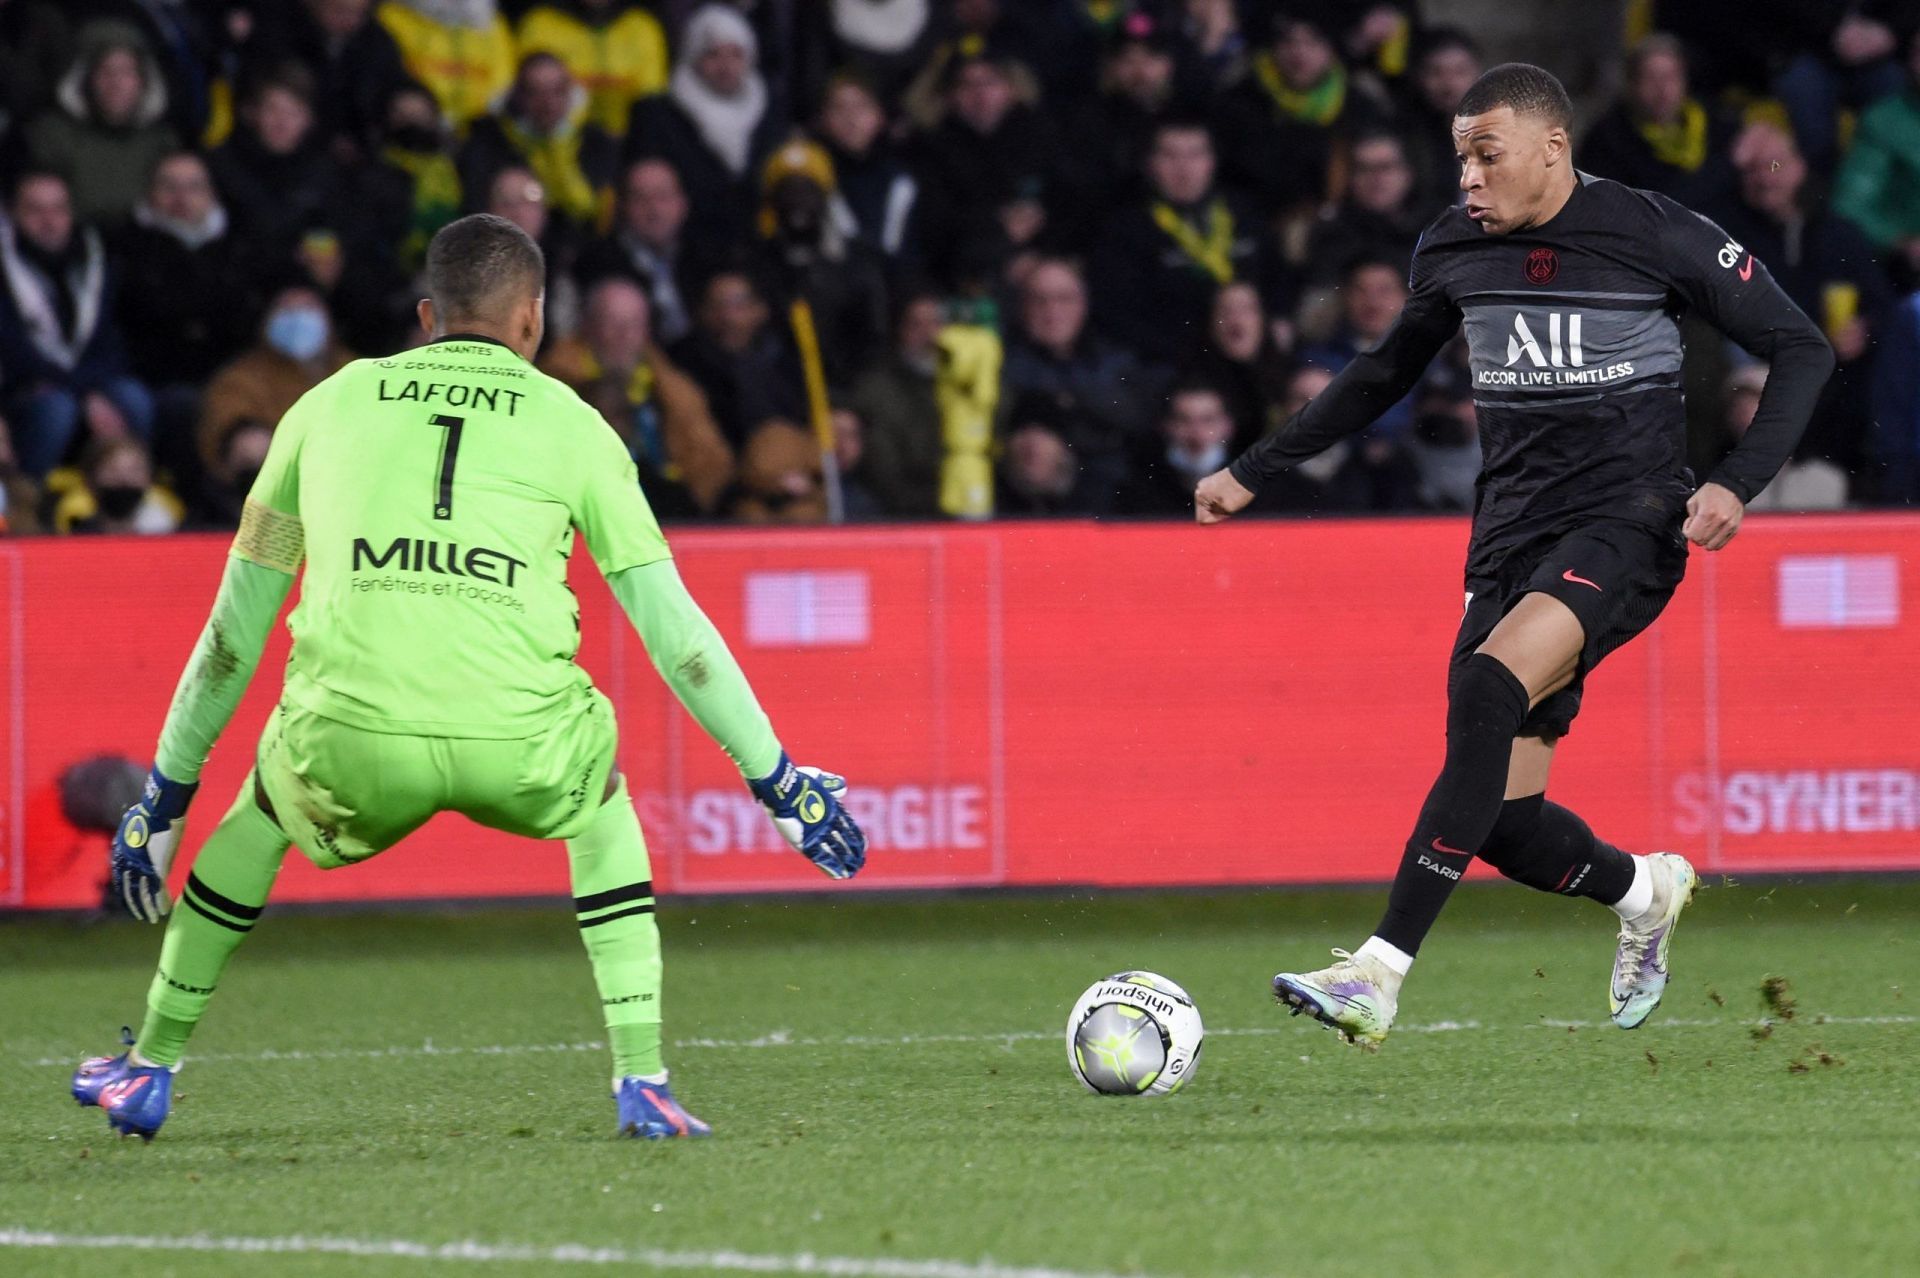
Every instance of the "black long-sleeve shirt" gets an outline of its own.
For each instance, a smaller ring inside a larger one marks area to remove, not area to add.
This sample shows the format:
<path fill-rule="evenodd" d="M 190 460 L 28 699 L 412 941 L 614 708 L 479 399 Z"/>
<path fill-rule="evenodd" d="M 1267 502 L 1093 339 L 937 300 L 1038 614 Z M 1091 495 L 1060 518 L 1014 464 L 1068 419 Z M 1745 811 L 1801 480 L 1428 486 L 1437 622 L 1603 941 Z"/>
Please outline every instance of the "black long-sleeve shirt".
<path fill-rule="evenodd" d="M 1494 578 L 1506 557 L 1596 518 L 1623 518 L 1666 529 L 1680 520 L 1694 481 L 1686 463 L 1679 320 L 1691 307 L 1772 368 L 1758 410 L 1742 442 L 1708 478 L 1747 502 L 1766 485 L 1792 453 L 1834 362 L 1827 340 L 1748 251 L 1710 221 L 1665 197 L 1582 174 L 1567 204 L 1545 224 L 1509 235 L 1487 235 L 1458 208 L 1445 211 L 1423 234 L 1412 268 L 1410 300 L 1395 327 L 1277 432 L 1247 450 L 1230 468 L 1236 480 L 1255 492 L 1274 473 L 1361 429 L 1410 390 L 1439 349 L 1465 324 L 1483 457 L 1467 569 L 1469 579 Z"/>

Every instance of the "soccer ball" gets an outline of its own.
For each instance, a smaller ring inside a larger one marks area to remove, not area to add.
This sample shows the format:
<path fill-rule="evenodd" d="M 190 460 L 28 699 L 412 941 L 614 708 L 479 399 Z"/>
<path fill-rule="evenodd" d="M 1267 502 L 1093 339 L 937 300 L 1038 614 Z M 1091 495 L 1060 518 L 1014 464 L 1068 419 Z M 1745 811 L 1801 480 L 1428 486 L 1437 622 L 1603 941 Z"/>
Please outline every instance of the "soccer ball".
<path fill-rule="evenodd" d="M 1143 971 L 1125 971 L 1095 983 L 1080 998 L 1071 1012 L 1065 1037 L 1070 1065 L 1076 1078 L 1091 1091 L 1107 1095 L 1165 1095 L 1176 1091 L 1191 1078 L 1197 1066 L 1204 1035 L 1202 1022 L 1194 1002 L 1180 986 L 1160 975 Z"/>

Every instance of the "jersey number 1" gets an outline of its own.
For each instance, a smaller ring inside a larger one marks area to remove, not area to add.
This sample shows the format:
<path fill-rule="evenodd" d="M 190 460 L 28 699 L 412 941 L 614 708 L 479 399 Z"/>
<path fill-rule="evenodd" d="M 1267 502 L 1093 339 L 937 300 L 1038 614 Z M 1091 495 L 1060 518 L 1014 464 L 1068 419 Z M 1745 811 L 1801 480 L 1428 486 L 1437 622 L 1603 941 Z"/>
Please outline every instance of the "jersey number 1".
<path fill-rule="evenodd" d="M 437 520 L 450 520 L 452 513 L 453 481 L 459 446 L 464 426 L 464 417 L 435 414 L 430 419 L 430 425 L 444 428 L 446 432 L 440 457 L 437 489 L 433 517 Z"/>

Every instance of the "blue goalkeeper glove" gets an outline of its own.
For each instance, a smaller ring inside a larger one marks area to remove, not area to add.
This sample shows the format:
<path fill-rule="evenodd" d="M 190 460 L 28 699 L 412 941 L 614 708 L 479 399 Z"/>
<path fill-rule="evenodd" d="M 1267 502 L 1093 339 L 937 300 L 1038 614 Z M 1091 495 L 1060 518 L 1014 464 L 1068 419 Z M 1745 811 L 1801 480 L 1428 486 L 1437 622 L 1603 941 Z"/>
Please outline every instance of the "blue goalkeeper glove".
<path fill-rule="evenodd" d="M 179 783 L 166 778 L 156 767 L 148 775 L 141 799 L 124 813 L 111 845 L 110 876 L 116 893 L 132 917 L 151 923 L 160 921 L 170 910 L 172 904 L 165 885 L 171 861 L 184 829 L 184 815 L 198 788 L 198 783 Z"/>
<path fill-rule="evenodd" d="M 796 767 L 783 751 L 775 770 L 766 777 L 747 782 L 756 799 L 768 810 L 777 831 L 793 847 L 833 879 L 850 879 L 864 865 L 867 838 L 837 798 L 847 790 L 844 778 L 813 768 Z"/>

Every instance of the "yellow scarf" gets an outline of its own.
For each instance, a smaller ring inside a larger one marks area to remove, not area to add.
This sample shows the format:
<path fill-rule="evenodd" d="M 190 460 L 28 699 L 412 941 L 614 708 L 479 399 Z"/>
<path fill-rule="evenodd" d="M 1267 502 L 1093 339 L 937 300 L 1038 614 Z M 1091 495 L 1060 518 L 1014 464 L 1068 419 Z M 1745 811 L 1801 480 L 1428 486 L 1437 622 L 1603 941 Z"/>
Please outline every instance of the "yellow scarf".
<path fill-rule="evenodd" d="M 578 163 L 582 140 L 580 125 L 586 116 L 583 105 L 557 132 L 544 138 L 531 133 L 509 114 L 501 117 L 502 128 L 508 140 L 545 188 L 551 206 L 587 226 L 597 226 L 600 199 Z"/>
<path fill-rule="evenodd" d="M 1705 159 L 1707 147 L 1707 115 L 1703 106 L 1692 98 L 1683 103 L 1679 120 L 1673 124 L 1642 123 L 1637 127 L 1660 163 L 1691 173 L 1699 169 Z"/>
<path fill-rule="evenodd" d="M 1285 83 L 1271 54 L 1262 52 L 1254 60 L 1253 65 L 1258 81 L 1284 117 L 1315 125 L 1328 126 L 1338 119 L 1343 109 L 1347 85 L 1346 71 L 1337 61 L 1319 82 L 1305 90 L 1294 90 Z"/>
<path fill-rule="evenodd" d="M 436 231 L 459 216 L 462 203 L 462 185 L 457 167 L 451 157 L 442 152 L 418 152 L 390 146 L 383 154 L 385 162 L 409 174 L 413 180 L 413 199 L 407 235 L 400 248 L 402 265 L 410 272 L 417 271 L 424 262 L 427 245 Z"/>
<path fill-rule="evenodd" d="M 1155 223 L 1198 265 L 1222 285 L 1232 282 L 1236 274 L 1232 256 L 1235 229 L 1234 220 L 1224 200 L 1216 197 L 1207 209 L 1207 228 L 1204 236 L 1190 224 L 1166 201 L 1155 201 L 1151 211 Z"/>

